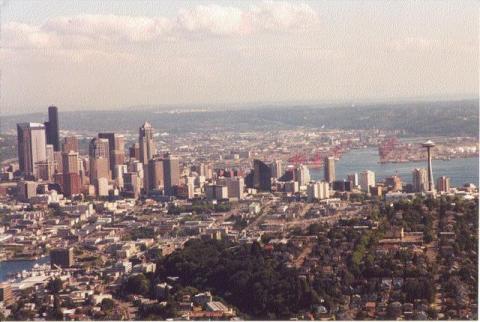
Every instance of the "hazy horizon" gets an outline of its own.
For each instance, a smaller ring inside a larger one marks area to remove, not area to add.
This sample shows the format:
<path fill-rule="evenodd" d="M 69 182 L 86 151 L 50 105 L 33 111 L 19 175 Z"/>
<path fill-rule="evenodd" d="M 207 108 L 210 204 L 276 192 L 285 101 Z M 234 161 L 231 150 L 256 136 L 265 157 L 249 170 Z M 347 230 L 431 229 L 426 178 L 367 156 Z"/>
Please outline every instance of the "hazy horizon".
<path fill-rule="evenodd" d="M 195 2 L 115 1 L 68 3 L 54 0 L 4 2 L 1 13 L 1 46 L 0 50 L 1 86 L 0 106 L 3 115 L 45 112 L 48 105 L 55 105 L 65 111 L 124 109 L 137 106 L 169 106 L 173 107 L 270 104 L 336 104 L 361 103 L 366 101 L 393 102 L 400 100 L 466 98 L 478 97 L 478 3 L 473 1 L 455 2 L 389 2 L 199 1 Z"/>

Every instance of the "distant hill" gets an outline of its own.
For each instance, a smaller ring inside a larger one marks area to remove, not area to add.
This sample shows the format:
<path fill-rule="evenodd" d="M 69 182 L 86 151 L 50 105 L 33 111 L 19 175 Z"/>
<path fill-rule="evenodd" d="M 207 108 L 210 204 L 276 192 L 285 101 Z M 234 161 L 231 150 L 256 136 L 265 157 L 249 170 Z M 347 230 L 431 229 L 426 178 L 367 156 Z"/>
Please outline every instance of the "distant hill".
<path fill-rule="evenodd" d="M 127 130 L 136 131 L 140 124 L 147 120 L 159 131 L 177 132 L 186 131 L 200 131 L 216 129 L 228 129 L 240 131 L 253 130 L 291 128 L 301 126 L 319 128 L 323 126 L 327 129 L 369 129 L 373 128 L 402 129 L 409 135 L 477 136 L 479 119 L 478 100 L 460 100 L 454 101 L 413 102 L 393 104 L 366 104 L 355 106 L 338 106 L 322 107 L 313 105 L 267 106 L 230 110 L 211 110 L 164 112 L 153 109 L 139 109 L 135 110 L 64 112 L 60 113 L 61 128 L 75 130 L 105 131 L 110 130 Z M 2 117 L 2 133 L 9 129 L 14 129 L 17 122 L 40 121 L 46 119 L 46 115 L 37 113 L 24 115 L 6 116 Z"/>

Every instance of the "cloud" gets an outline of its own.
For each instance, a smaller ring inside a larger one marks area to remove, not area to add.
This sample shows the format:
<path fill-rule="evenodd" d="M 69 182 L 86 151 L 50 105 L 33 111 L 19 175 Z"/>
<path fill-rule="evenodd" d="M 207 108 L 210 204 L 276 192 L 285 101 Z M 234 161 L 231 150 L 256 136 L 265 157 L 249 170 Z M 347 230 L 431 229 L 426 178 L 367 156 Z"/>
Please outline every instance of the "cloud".
<path fill-rule="evenodd" d="M 434 39 L 428 39 L 420 37 L 406 37 L 404 38 L 395 40 L 389 44 L 390 48 L 396 51 L 421 51 L 430 50 L 436 47 L 438 44 Z"/>
<path fill-rule="evenodd" d="M 216 36 L 228 37 L 243 36 L 264 32 L 287 32 L 307 28 L 315 24 L 318 18 L 317 14 L 309 5 L 302 3 L 273 2 L 265 1 L 244 9 L 234 7 L 211 5 L 205 6 L 201 5 L 180 10 L 176 16 L 172 17 L 121 16 L 113 15 L 95 15 L 85 14 L 68 17 L 64 16 L 51 18 L 41 25 L 31 25 L 14 22 L 9 22 L 3 26 L 3 48 L 73 48 L 89 48 L 138 43 L 147 43 L 155 41 L 166 41 L 183 37 L 187 38 L 191 36 L 205 37 Z"/>

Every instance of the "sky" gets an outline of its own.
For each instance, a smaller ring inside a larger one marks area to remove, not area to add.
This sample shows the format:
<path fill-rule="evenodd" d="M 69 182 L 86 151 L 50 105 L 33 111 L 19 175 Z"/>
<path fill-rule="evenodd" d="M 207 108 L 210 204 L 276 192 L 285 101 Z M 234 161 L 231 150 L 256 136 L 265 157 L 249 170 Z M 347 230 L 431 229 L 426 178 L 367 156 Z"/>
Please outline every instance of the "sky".
<path fill-rule="evenodd" d="M 2 115 L 44 111 L 48 105 L 55 105 L 64 110 L 115 109 L 146 105 L 178 106 L 185 105 L 225 105 L 242 103 L 351 101 L 374 100 L 390 101 L 402 98 L 423 97 L 477 97 L 479 89 L 479 4 L 475 1 L 196 1 L 160 1 L 132 0 L 128 1 L 0 0 L 1 7 L 0 56 L 1 81 L 0 106 Z"/>

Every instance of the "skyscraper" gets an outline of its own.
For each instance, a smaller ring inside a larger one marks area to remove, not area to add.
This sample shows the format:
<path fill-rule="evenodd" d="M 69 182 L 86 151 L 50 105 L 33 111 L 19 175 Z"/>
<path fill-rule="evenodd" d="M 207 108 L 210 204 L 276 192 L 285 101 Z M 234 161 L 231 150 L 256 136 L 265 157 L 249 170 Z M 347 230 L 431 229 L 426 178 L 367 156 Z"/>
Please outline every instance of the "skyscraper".
<path fill-rule="evenodd" d="M 76 136 L 69 136 L 64 138 L 62 146 L 62 151 L 65 152 L 71 152 L 69 151 L 79 152 L 78 149 L 78 140 Z"/>
<path fill-rule="evenodd" d="M 80 187 L 81 185 L 79 171 L 79 166 L 78 153 L 71 151 L 69 152 L 65 152 L 62 154 L 63 174 L 63 191 L 65 196 L 69 197 L 80 193 Z"/>
<path fill-rule="evenodd" d="M 436 145 L 430 140 L 429 140 L 422 144 L 423 147 L 427 149 L 427 158 L 428 186 L 428 191 L 433 191 L 434 189 L 433 181 L 432 162 L 431 149 Z"/>
<path fill-rule="evenodd" d="M 179 159 L 168 154 L 167 154 L 163 160 L 164 180 L 164 189 L 166 195 L 174 195 L 174 187 L 179 185 L 180 175 L 180 170 Z"/>
<path fill-rule="evenodd" d="M 153 136 L 154 134 L 153 129 L 150 123 L 146 122 L 139 128 L 139 144 L 140 160 L 143 164 L 147 165 L 149 160 L 156 154 L 156 149 Z"/>
<path fill-rule="evenodd" d="M 123 135 L 121 135 L 109 132 L 110 133 L 98 133 L 98 137 L 103 139 L 107 139 L 109 143 L 109 156 L 110 170 L 115 178 L 115 169 L 117 165 L 122 165 L 125 161 L 125 153 L 124 142 L 125 140 Z"/>
<path fill-rule="evenodd" d="M 255 159 L 253 164 L 254 168 L 253 175 L 253 187 L 259 190 L 264 191 L 270 191 L 271 189 L 271 170 L 269 166 L 260 160 L 256 159 Z"/>
<path fill-rule="evenodd" d="M 412 180 L 413 188 L 414 192 L 423 192 L 428 190 L 429 189 L 428 184 L 428 173 L 427 169 L 423 168 L 417 168 L 413 170 L 412 175 Z"/>
<path fill-rule="evenodd" d="M 333 156 L 328 156 L 330 157 L 326 157 L 324 161 L 324 180 L 327 182 L 332 183 L 335 179 L 335 160 Z"/>
<path fill-rule="evenodd" d="M 17 125 L 18 155 L 20 171 L 24 173 L 24 175 L 28 177 L 32 176 L 36 176 L 35 164 L 38 162 L 47 160 L 46 147 L 45 125 L 38 123 L 21 123 Z"/>
<path fill-rule="evenodd" d="M 437 190 L 440 192 L 448 192 L 450 189 L 450 178 L 445 176 L 442 176 L 437 179 Z"/>
<path fill-rule="evenodd" d="M 97 158 L 102 157 L 106 159 L 109 159 L 109 141 L 108 139 L 100 138 L 94 138 L 90 141 L 89 146 L 89 157 L 92 157 Z"/>
<path fill-rule="evenodd" d="M 370 192 L 370 187 L 375 185 L 375 174 L 374 172 L 369 170 L 365 170 L 359 174 L 359 184 L 361 188 L 361 190 L 366 192 Z"/>
<path fill-rule="evenodd" d="M 58 110 L 56 106 L 50 106 L 48 109 L 48 116 L 49 120 L 48 121 L 44 123 L 46 130 L 46 140 L 48 144 L 52 144 L 54 148 L 55 151 L 60 151 L 59 125 L 58 114 Z"/>
<path fill-rule="evenodd" d="M 155 158 L 148 161 L 148 184 L 147 189 L 148 191 L 155 190 L 159 190 L 163 189 L 164 185 L 164 163 L 163 159 L 159 158 Z"/>
<path fill-rule="evenodd" d="M 282 176 L 284 172 L 283 165 L 283 161 L 281 160 L 276 160 L 271 163 L 271 169 L 272 177 L 276 179 L 281 177 Z"/>

